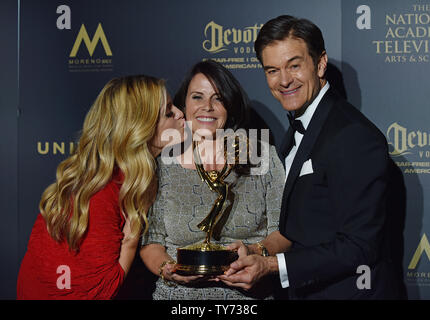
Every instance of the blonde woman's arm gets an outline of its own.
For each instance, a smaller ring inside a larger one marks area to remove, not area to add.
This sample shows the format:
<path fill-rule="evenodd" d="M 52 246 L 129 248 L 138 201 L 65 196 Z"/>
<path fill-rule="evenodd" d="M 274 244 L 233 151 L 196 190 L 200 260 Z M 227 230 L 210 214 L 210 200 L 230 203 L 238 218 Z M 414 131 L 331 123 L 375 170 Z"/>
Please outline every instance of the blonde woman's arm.
<path fill-rule="evenodd" d="M 138 237 L 134 238 L 129 237 L 131 232 L 130 221 L 127 219 L 124 225 L 123 230 L 124 237 L 121 244 L 119 262 L 119 263 L 127 276 L 135 256 L 138 245 L 139 239 Z"/>

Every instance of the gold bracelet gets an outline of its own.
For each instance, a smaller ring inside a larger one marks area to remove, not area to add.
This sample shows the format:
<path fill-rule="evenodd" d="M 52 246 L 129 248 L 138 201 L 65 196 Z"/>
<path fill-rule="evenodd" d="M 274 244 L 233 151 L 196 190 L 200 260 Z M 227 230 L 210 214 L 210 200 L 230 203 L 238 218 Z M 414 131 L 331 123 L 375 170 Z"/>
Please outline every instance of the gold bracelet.
<path fill-rule="evenodd" d="M 165 284 L 172 287 L 176 285 L 166 280 L 163 274 L 164 267 L 168 264 L 176 264 L 176 261 L 174 260 L 166 260 L 160 265 L 159 270 L 159 275 Z"/>
<path fill-rule="evenodd" d="M 262 243 L 263 242 L 257 242 L 256 245 L 259 246 L 257 247 L 261 249 L 261 254 L 264 258 L 265 257 L 269 256 L 269 253 L 267 249 Z"/>

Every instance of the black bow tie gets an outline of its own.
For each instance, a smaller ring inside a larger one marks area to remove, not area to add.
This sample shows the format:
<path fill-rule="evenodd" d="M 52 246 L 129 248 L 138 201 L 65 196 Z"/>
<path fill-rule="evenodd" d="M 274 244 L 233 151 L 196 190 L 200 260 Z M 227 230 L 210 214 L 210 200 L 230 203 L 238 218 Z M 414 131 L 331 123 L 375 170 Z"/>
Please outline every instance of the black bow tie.
<path fill-rule="evenodd" d="M 289 112 L 288 114 L 288 118 L 291 126 L 293 130 L 293 136 L 296 130 L 297 131 L 303 135 L 305 134 L 306 130 L 303 125 L 301 121 L 299 120 L 294 119 L 293 117 Z"/>

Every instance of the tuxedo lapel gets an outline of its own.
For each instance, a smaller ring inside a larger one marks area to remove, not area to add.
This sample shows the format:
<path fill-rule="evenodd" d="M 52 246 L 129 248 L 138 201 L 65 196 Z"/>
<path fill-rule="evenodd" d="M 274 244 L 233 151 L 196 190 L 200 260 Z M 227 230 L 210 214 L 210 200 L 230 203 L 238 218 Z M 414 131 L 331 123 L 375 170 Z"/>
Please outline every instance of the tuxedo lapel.
<path fill-rule="evenodd" d="M 307 160 L 317 139 L 330 111 L 335 99 L 332 90 L 328 90 L 317 107 L 305 133 L 295 156 L 286 181 L 283 198 L 283 202 L 287 201 L 302 167 L 303 163 Z"/>

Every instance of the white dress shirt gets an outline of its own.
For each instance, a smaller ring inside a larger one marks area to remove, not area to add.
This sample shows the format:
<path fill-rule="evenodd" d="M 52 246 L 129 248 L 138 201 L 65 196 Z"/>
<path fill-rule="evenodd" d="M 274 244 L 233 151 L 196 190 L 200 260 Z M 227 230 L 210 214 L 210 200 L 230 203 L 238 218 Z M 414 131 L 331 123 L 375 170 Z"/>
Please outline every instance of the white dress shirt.
<path fill-rule="evenodd" d="M 304 114 L 297 118 L 296 119 L 301 121 L 303 126 L 306 130 L 319 103 L 324 95 L 330 87 L 328 81 L 320 91 L 312 103 L 308 107 L 304 113 Z M 295 143 L 291 150 L 285 159 L 285 166 L 286 180 L 290 170 L 295 156 L 304 135 L 296 131 L 294 135 Z M 285 254 L 281 253 L 276 254 L 278 262 L 279 272 L 282 289 L 289 287 L 288 273 L 285 258 Z"/>

